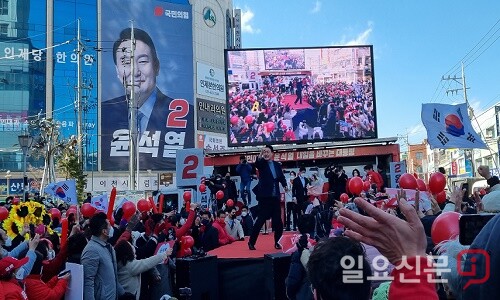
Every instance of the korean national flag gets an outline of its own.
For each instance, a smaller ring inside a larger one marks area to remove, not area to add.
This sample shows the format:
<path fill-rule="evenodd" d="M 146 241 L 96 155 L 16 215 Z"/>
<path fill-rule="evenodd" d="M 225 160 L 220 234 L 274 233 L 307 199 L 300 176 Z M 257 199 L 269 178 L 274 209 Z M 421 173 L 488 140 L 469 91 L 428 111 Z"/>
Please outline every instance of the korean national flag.
<path fill-rule="evenodd" d="M 478 148 L 487 149 L 487 146 L 480 137 L 474 130 L 469 119 L 467 105 L 466 103 L 454 105 L 432 103 L 422 104 L 421 119 L 427 131 L 427 139 L 431 149 L 438 148 L 442 149 L 459 148 L 469 149 Z"/>
<path fill-rule="evenodd" d="M 102 211 L 107 212 L 108 208 L 109 202 L 107 194 L 102 195 L 96 196 L 91 198 L 91 205 L 97 209 Z"/>
<path fill-rule="evenodd" d="M 69 180 L 61 181 L 56 183 L 52 183 L 47 186 L 44 191 L 48 194 L 53 195 L 51 196 L 59 198 L 69 204 L 77 204 L 78 202 L 77 197 L 76 182 L 73 178 Z"/>

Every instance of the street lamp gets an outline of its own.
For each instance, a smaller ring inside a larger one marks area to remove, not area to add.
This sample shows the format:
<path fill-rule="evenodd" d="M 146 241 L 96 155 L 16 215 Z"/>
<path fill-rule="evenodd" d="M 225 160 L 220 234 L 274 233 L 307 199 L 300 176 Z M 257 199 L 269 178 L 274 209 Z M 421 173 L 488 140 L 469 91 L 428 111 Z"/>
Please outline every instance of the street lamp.
<path fill-rule="evenodd" d="M 12 177 L 11 172 L 9 169 L 6 173 L 5 178 L 6 178 L 7 186 L 7 197 L 11 196 L 10 195 L 10 178 Z"/>
<path fill-rule="evenodd" d="M 23 197 L 24 201 L 27 201 L 27 190 L 28 180 L 26 172 L 26 162 L 28 149 L 31 147 L 33 141 L 32 137 L 26 134 L 22 135 L 19 135 L 18 138 L 19 144 L 22 150 L 23 154 Z"/>

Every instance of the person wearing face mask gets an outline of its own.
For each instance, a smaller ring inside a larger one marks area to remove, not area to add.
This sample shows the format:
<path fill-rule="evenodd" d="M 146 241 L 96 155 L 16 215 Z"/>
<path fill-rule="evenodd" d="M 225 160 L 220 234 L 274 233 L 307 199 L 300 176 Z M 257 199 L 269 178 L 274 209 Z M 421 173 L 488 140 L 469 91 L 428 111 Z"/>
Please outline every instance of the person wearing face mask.
<path fill-rule="evenodd" d="M 64 295 L 71 277 L 70 272 L 61 276 L 54 276 L 47 282 L 43 282 L 41 274 L 44 270 L 42 261 L 49 258 L 48 255 L 50 250 L 47 250 L 46 244 L 41 241 L 37 248 L 36 255 L 36 259 L 30 274 L 25 280 L 25 290 L 29 299 L 61 299 Z"/>
<path fill-rule="evenodd" d="M 107 242 L 109 238 L 113 236 L 114 229 L 108 221 L 105 213 L 97 213 L 90 219 L 89 226 L 92 236 L 82 253 L 81 261 L 84 271 L 84 300 L 92 300 L 96 299 L 109 300 L 115 300 L 124 293 L 123 287 L 118 283 L 116 255 L 112 245 Z"/>
<path fill-rule="evenodd" d="M 213 222 L 212 226 L 217 229 L 218 233 L 218 242 L 219 240 L 218 246 L 222 246 L 233 242 L 236 240 L 231 236 L 229 235 L 225 228 L 226 228 L 226 212 L 223 210 L 219 210 L 217 214 L 218 217 L 215 222 Z"/>
<path fill-rule="evenodd" d="M 216 228 L 212 227 L 211 217 L 211 213 L 208 211 L 203 211 L 201 214 L 201 233 L 200 237 L 201 243 L 201 248 L 206 252 L 213 250 L 219 246 L 219 234 Z"/>
<path fill-rule="evenodd" d="M 310 183 L 309 179 L 305 175 L 306 170 L 303 166 L 299 170 L 298 176 L 292 181 L 292 198 L 294 203 L 296 203 L 298 209 L 303 215 L 308 205 L 307 196 L 307 187 Z"/>
<path fill-rule="evenodd" d="M 244 236 L 250 236 L 252 231 L 253 223 L 254 225 L 254 220 L 252 215 L 249 211 L 249 210 L 247 206 L 243 206 L 241 209 L 241 213 L 240 217 L 241 217 L 240 223 L 241 223 L 244 234 Z"/>
<path fill-rule="evenodd" d="M 226 186 L 226 189 L 225 194 L 227 191 L 228 199 L 233 199 L 231 200 L 236 201 L 238 196 L 237 192 L 238 193 L 235 182 L 231 179 L 230 175 L 229 171 L 227 174 L 226 172 L 226 176 L 224 181 Z"/>
<path fill-rule="evenodd" d="M 236 209 L 234 208 L 230 208 L 227 215 L 225 219 L 225 230 L 229 236 L 230 236 L 235 240 L 245 241 L 244 240 L 244 232 L 241 224 L 239 220 L 236 219 Z"/>

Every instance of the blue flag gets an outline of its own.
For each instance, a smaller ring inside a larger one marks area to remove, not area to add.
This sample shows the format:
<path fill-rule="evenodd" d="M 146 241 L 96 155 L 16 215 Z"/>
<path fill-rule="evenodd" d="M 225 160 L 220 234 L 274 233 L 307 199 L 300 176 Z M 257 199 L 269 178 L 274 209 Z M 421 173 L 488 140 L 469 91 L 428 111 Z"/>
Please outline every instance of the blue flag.
<path fill-rule="evenodd" d="M 421 119 L 427 131 L 427 139 L 431 149 L 437 148 L 442 149 L 458 148 L 469 149 L 478 148 L 487 149 L 487 146 L 481 138 L 475 131 L 468 116 L 468 111 L 466 103 L 455 105 L 431 103 L 422 104 Z"/>

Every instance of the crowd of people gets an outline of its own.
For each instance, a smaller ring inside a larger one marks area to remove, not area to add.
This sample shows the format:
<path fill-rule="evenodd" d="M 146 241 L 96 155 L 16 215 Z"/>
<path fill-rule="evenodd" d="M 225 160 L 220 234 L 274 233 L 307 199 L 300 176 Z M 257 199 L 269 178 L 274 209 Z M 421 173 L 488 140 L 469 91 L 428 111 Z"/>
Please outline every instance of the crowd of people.
<path fill-rule="evenodd" d="M 323 173 L 329 185 L 329 190 L 315 188 L 323 184 L 317 172 L 306 178 L 304 168 L 287 180 L 279 163 L 273 161 L 273 146 L 266 145 L 253 166 L 258 170 L 259 183 L 252 191 L 258 202 L 254 211 L 245 205 L 238 207 L 229 203 L 230 198 L 237 199 L 236 190 L 228 176 L 217 175 L 205 182 L 209 190 L 227 192 L 227 198 L 218 200 L 222 205 L 200 210 L 197 203 L 188 203 L 178 212 L 167 206 L 163 213 L 138 208 L 129 216 L 124 208 L 116 208 L 111 219 L 102 211 L 88 215 L 77 207 L 59 206 L 60 214 L 56 214 L 42 203 L 35 200 L 25 202 L 8 197 L 0 209 L 8 212 L 8 218 L 2 218 L 0 233 L 0 299 L 62 299 L 72 280 L 71 272 L 64 272 L 66 263 L 82 264 L 83 268 L 83 299 L 172 299 L 178 290 L 175 278 L 176 260 L 183 256 L 202 257 L 209 251 L 231 243 L 240 243 L 251 250 L 259 249 L 258 236 L 267 219 L 271 218 L 276 250 L 283 249 L 279 241 L 284 230 L 298 230 L 286 284 L 286 292 L 289 299 L 472 299 L 491 299 L 499 295 L 497 266 L 498 262 L 498 215 L 492 218 L 469 246 L 461 245 L 454 235 L 437 244 L 433 236 L 433 223 L 446 213 L 468 214 L 500 212 L 499 197 L 500 181 L 483 165 L 477 171 L 489 182 L 489 193 L 464 195 L 464 190 L 454 189 L 447 201 L 440 204 L 433 196 L 423 197 L 418 190 L 411 201 L 401 189 L 393 202 L 384 191 L 386 184 L 383 177 L 369 165 L 364 166 L 364 179 L 370 183 L 369 189 L 355 195 L 349 189 L 348 181 L 360 173 L 355 169 L 349 179 L 341 165 L 330 165 Z M 281 223 L 280 194 L 281 188 L 292 197 L 287 204 L 286 224 Z M 239 172 L 248 173 L 248 180 L 253 180 L 252 170 L 240 168 Z M 447 264 L 436 264 L 438 254 L 445 257 Z M 239 164 L 248 165 L 243 156 Z M 342 194 L 348 194 L 348 199 L 343 199 Z"/>
<path fill-rule="evenodd" d="M 311 76 L 292 77 L 288 83 L 287 76 L 271 76 L 265 77 L 259 89 L 236 89 L 230 93 L 230 101 L 231 140 L 233 144 L 246 143 L 263 143 L 304 140 L 333 139 L 348 139 L 376 137 L 376 125 L 372 84 L 371 80 L 361 80 L 350 83 L 341 81 L 325 83 L 314 82 Z M 286 95 L 296 97 L 294 103 L 285 100 Z M 297 106 L 306 102 L 309 106 Z"/>

